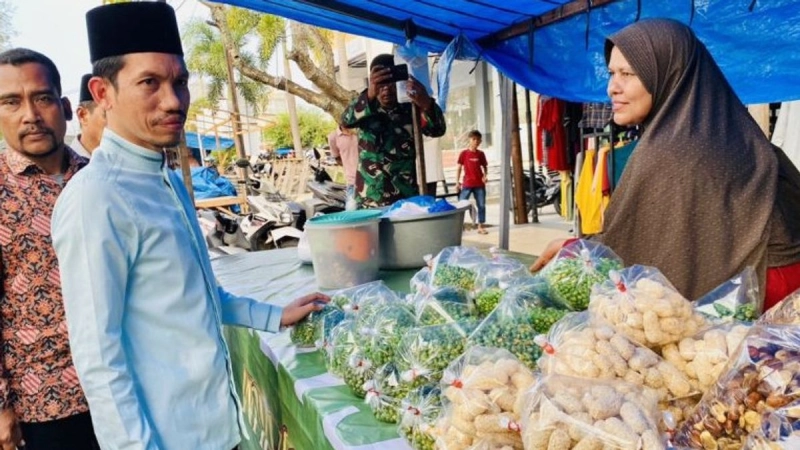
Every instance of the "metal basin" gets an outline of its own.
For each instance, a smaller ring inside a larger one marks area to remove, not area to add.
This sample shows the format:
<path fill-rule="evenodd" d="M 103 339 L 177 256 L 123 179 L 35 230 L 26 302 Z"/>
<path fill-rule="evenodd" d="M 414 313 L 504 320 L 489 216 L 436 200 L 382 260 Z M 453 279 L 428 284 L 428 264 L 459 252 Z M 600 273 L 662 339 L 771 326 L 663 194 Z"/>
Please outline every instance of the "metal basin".
<path fill-rule="evenodd" d="M 414 216 L 407 216 L 392 218 L 382 218 L 379 225 L 380 251 L 380 269 L 408 269 L 419 268 L 425 265 L 424 256 L 430 254 L 436 256 L 444 247 L 461 245 L 462 239 L 462 232 L 465 212 L 469 209 L 468 205 L 455 210 Z"/>

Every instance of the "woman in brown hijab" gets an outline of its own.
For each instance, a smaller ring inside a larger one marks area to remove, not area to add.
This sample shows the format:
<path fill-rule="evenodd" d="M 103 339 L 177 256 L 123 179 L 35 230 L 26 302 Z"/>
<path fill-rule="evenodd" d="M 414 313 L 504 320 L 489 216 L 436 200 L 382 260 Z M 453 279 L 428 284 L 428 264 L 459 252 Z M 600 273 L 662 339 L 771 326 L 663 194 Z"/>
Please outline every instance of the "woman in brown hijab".
<path fill-rule="evenodd" d="M 641 138 L 627 165 L 604 218 L 604 232 L 594 238 L 612 248 L 627 263 L 658 267 L 683 295 L 695 300 L 749 266 L 754 266 L 762 288 L 766 287 L 766 309 L 800 286 L 800 174 L 779 148 L 772 146 L 736 95 L 708 51 L 687 26 L 673 20 L 655 19 L 636 22 L 608 38 L 605 51 L 610 75 L 608 93 L 613 104 L 614 122 L 620 125 L 642 125 Z M 554 241 L 530 269 L 537 270 L 553 257 L 565 241 Z"/>

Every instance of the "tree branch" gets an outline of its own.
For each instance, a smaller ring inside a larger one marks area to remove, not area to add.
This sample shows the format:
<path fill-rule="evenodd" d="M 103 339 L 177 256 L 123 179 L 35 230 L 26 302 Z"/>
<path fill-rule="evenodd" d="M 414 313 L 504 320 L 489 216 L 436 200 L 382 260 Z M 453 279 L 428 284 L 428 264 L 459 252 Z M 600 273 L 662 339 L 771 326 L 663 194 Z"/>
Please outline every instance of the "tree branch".
<path fill-rule="evenodd" d="M 305 64 L 308 71 L 317 75 L 314 80 L 307 74 L 308 79 L 323 91 L 323 93 L 316 92 L 284 78 L 273 76 L 249 63 L 240 55 L 239 50 L 233 43 L 231 33 L 227 26 L 224 7 L 220 5 L 201 2 L 210 8 L 213 20 L 220 33 L 223 45 L 231 56 L 233 66 L 244 76 L 253 80 L 270 86 L 301 98 L 310 104 L 318 107 L 333 117 L 338 123 L 342 112 L 347 104 L 357 93 L 345 90 L 332 79 L 320 71 L 306 55 L 298 58 Z M 292 53 L 290 51 L 289 59 L 296 60 L 291 57 Z M 301 70 L 306 73 L 302 66 Z"/>

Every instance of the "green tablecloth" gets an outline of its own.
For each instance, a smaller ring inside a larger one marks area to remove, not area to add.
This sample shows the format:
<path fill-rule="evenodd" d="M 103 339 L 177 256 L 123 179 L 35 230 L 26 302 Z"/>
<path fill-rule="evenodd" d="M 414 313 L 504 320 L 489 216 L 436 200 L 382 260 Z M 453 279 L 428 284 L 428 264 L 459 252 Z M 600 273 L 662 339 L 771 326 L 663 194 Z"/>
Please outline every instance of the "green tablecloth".
<path fill-rule="evenodd" d="M 280 425 L 287 427 L 290 446 L 298 450 L 405 450 L 410 448 L 397 434 L 396 426 L 377 421 L 363 401 L 353 396 L 341 380 L 326 373 L 321 352 L 299 350 L 290 344 L 288 332 L 273 334 L 226 326 L 226 334 L 233 364 L 234 376 L 243 404 L 249 435 L 241 445 L 242 450 L 278 448 Z M 311 266 L 300 264 L 294 249 L 285 249 L 238 254 L 215 259 L 212 263 L 220 284 L 231 293 L 282 305 L 300 296 L 318 290 Z M 409 280 L 416 270 L 380 272 L 380 278 L 393 290 L 407 293 Z M 513 254 L 524 263 L 533 262 L 530 255 Z"/>

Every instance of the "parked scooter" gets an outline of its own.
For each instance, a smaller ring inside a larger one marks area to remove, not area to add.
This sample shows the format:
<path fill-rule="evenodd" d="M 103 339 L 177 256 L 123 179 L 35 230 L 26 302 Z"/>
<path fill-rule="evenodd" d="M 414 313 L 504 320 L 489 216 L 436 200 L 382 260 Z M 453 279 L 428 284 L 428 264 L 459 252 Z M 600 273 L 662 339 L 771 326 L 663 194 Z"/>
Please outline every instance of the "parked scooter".
<path fill-rule="evenodd" d="M 315 216 L 320 213 L 326 214 L 345 210 L 346 194 L 346 185 L 335 183 L 322 165 L 320 152 L 315 147 L 314 151 L 314 158 L 310 160 L 309 165 L 314 175 L 312 180 L 307 183 L 308 188 L 311 190 L 313 197 L 305 202 L 306 206 L 306 215 L 310 218 Z"/>
<path fill-rule="evenodd" d="M 561 184 L 560 177 L 556 171 L 551 174 L 545 175 L 535 171 L 534 176 L 534 193 L 530 192 L 530 178 L 529 173 L 524 173 L 524 188 L 526 196 L 527 210 L 528 215 L 532 212 L 534 203 L 538 208 L 542 208 L 548 205 L 553 205 L 556 213 L 561 215 Z"/>

